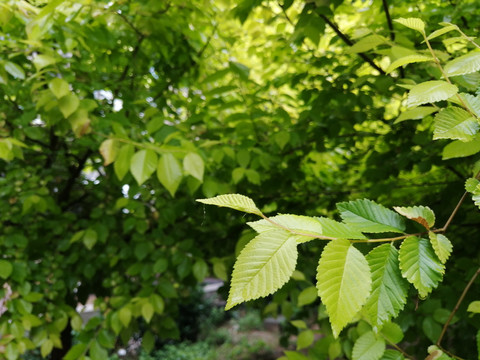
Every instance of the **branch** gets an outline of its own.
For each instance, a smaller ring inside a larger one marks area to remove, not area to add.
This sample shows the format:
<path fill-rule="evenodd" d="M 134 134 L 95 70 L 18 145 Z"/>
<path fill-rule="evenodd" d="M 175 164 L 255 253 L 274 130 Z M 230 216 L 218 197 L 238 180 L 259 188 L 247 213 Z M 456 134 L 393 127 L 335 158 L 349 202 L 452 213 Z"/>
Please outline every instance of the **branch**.
<path fill-rule="evenodd" d="M 347 45 L 351 46 L 355 45 L 354 44 L 346 35 L 342 33 L 338 27 L 323 14 L 319 14 L 319 15 L 334 31 Z M 359 56 L 366 62 L 375 69 L 381 73 L 379 74 L 386 75 L 385 71 L 375 64 L 375 62 L 371 59 L 364 53 L 357 53 L 358 57 Z"/>
<path fill-rule="evenodd" d="M 383 6 L 383 7 L 387 20 L 388 27 L 390 31 L 390 38 L 392 41 L 393 43 L 395 40 L 395 31 L 394 31 L 392 19 L 390 15 L 389 8 L 387 1 L 388 0 L 382 0 Z M 400 77 L 403 78 L 405 77 L 404 67 L 400 67 L 399 72 L 400 70 Z"/>
<path fill-rule="evenodd" d="M 458 310 L 466 295 L 469 290 L 480 273 L 480 269 L 479 267 L 468 283 L 464 289 L 462 293 L 455 306 L 446 322 L 438 339 L 436 344 L 440 347 L 441 342 L 446 332 L 446 331 L 454 316 Z"/>
<path fill-rule="evenodd" d="M 84 167 L 87 160 L 92 153 L 92 152 L 89 148 L 84 155 L 79 161 L 78 166 L 71 168 L 69 177 L 64 188 L 60 193 L 58 198 L 60 202 L 67 203 L 70 197 L 71 191 L 76 180 L 81 173 Z"/>

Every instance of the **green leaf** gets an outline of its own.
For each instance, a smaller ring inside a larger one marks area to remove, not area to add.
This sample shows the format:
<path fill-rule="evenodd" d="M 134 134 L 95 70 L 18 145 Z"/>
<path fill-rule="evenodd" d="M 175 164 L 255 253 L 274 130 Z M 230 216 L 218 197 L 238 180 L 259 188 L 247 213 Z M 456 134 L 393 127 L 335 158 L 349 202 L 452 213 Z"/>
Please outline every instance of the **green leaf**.
<path fill-rule="evenodd" d="M 225 309 L 227 310 L 242 302 L 266 296 L 273 293 L 285 284 L 290 278 L 295 268 L 297 257 L 297 244 L 294 238 L 290 236 L 289 232 L 282 230 L 273 230 L 260 234 L 248 243 L 241 252 L 236 261 L 232 275 L 231 286 L 229 295 Z"/>
<path fill-rule="evenodd" d="M 390 343 L 396 344 L 402 341 L 404 337 L 404 334 L 401 327 L 397 324 L 392 322 L 387 322 L 389 323 L 384 324 L 382 328 L 381 333 Z"/>
<path fill-rule="evenodd" d="M 202 282 L 206 277 L 208 274 L 208 266 L 206 262 L 202 259 L 199 259 L 194 263 L 193 268 L 193 273 L 198 282 Z"/>
<path fill-rule="evenodd" d="M 413 236 L 404 240 L 400 248 L 399 254 L 400 266 L 402 276 L 408 280 L 418 291 L 421 298 L 425 298 L 433 289 L 437 287 L 443 276 L 444 268 L 438 259 L 429 241 Z"/>
<path fill-rule="evenodd" d="M 281 132 L 275 134 L 274 136 L 274 140 L 281 150 L 283 150 L 285 146 L 289 143 L 291 137 L 289 132 L 285 131 L 281 131 Z"/>
<path fill-rule="evenodd" d="M 464 141 L 471 141 L 477 133 L 480 127 L 478 120 L 468 112 L 458 107 L 449 107 L 444 109 L 443 109 L 435 116 L 434 127 L 434 139 L 456 139 Z"/>
<path fill-rule="evenodd" d="M 86 229 L 88 230 L 85 230 L 82 240 L 85 246 L 88 250 L 91 250 L 97 241 L 98 236 L 96 231 L 90 228 Z"/>
<path fill-rule="evenodd" d="M 445 264 L 449 257 L 452 251 L 453 247 L 449 239 L 445 236 L 441 234 L 437 234 L 429 231 L 430 242 L 438 258 L 442 264 Z"/>
<path fill-rule="evenodd" d="M 104 166 L 108 166 L 110 164 L 114 162 L 117 156 L 119 147 L 118 141 L 112 139 L 108 139 L 104 141 L 101 143 L 99 150 L 104 160 Z"/>
<path fill-rule="evenodd" d="M 476 341 L 477 347 L 478 359 L 480 360 L 480 331 L 479 329 L 476 335 Z"/>
<path fill-rule="evenodd" d="M 458 28 L 458 26 L 449 24 L 451 25 L 449 25 L 444 26 L 444 27 L 433 32 L 427 37 L 427 40 L 430 40 L 437 37 L 442 35 L 453 30 L 457 30 Z"/>
<path fill-rule="evenodd" d="M 431 61 L 434 59 L 430 56 L 418 55 L 407 55 L 392 62 L 389 66 L 386 71 L 387 74 L 391 72 L 397 68 L 411 63 L 415 63 L 422 62 Z"/>
<path fill-rule="evenodd" d="M 42 357 L 44 358 L 46 357 L 52 352 L 54 345 L 53 341 L 50 339 L 46 339 L 42 344 L 40 350 Z"/>
<path fill-rule="evenodd" d="M 435 215 L 433 211 L 429 208 L 424 206 L 415 206 L 411 207 L 394 207 L 395 211 L 404 216 L 422 225 L 428 230 L 434 226 L 435 220 Z"/>
<path fill-rule="evenodd" d="M 353 201 L 340 203 L 336 205 L 343 220 L 349 225 L 360 231 L 369 233 L 388 232 L 402 232 L 405 230 L 405 226 L 403 218 L 393 211 L 386 208 L 368 199 L 361 199 Z"/>
<path fill-rule="evenodd" d="M 123 307 L 123 308 L 119 310 L 118 315 L 121 322 L 125 328 L 130 324 L 132 313 L 129 307 Z"/>
<path fill-rule="evenodd" d="M 470 193 L 475 193 L 477 187 L 480 183 L 480 182 L 478 179 L 474 178 L 470 178 L 466 180 L 465 185 L 465 190 Z"/>
<path fill-rule="evenodd" d="M 157 167 L 157 157 L 156 153 L 152 150 L 148 149 L 144 149 L 139 151 L 132 156 L 130 163 L 130 170 L 139 185 L 142 185 L 153 173 Z"/>
<path fill-rule="evenodd" d="M 48 84 L 49 89 L 50 89 L 57 99 L 59 99 L 69 94 L 70 94 L 70 90 L 69 85 L 65 80 L 58 78 L 53 78 Z"/>
<path fill-rule="evenodd" d="M 373 34 L 363 38 L 351 46 L 347 51 L 347 53 L 359 53 L 366 52 L 373 49 L 379 45 L 387 43 L 387 40 L 382 36 L 374 34 Z"/>
<path fill-rule="evenodd" d="M 227 194 L 225 195 L 219 195 L 215 197 L 206 199 L 197 199 L 196 201 L 206 204 L 219 206 L 220 207 L 226 207 L 245 212 L 255 214 L 261 216 L 261 211 L 257 207 L 253 201 L 253 200 L 243 195 L 237 194 Z"/>
<path fill-rule="evenodd" d="M 377 338 L 375 334 L 371 331 L 368 331 L 358 338 L 354 345 L 352 355 L 352 360 L 379 360 L 382 356 L 386 347 L 385 342 L 382 338 Z"/>
<path fill-rule="evenodd" d="M 399 117 L 395 120 L 394 124 L 396 124 L 406 120 L 417 120 L 422 119 L 427 116 L 433 113 L 438 111 L 438 108 L 430 106 L 420 106 L 422 107 L 418 107 L 402 112 Z"/>
<path fill-rule="evenodd" d="M 157 174 L 158 179 L 163 186 L 168 190 L 173 198 L 181 182 L 183 176 L 181 167 L 178 161 L 173 154 L 167 153 L 160 157 L 160 160 L 158 161 Z"/>
<path fill-rule="evenodd" d="M 188 153 L 185 157 L 183 161 L 183 166 L 185 173 L 189 174 L 197 179 L 202 182 L 203 181 L 204 169 L 204 164 L 203 160 L 198 154 L 194 153 Z"/>
<path fill-rule="evenodd" d="M 465 55 L 459 57 L 449 62 L 445 65 L 444 70 L 447 76 L 454 76 L 467 74 L 471 73 L 476 72 L 480 69 L 480 51 L 476 50 L 478 51 L 473 51 Z"/>
<path fill-rule="evenodd" d="M 402 276 L 399 268 L 398 253 L 397 249 L 391 244 L 384 244 L 375 248 L 366 256 L 372 275 L 372 289 L 371 294 L 365 305 L 365 309 L 371 325 L 375 329 L 381 328 L 384 323 L 390 321 L 391 317 L 396 317 L 403 308 L 406 303 L 408 286 Z"/>
<path fill-rule="evenodd" d="M 150 323 L 155 311 L 153 306 L 150 302 L 146 302 L 142 305 L 141 312 L 143 317 L 147 323 Z"/>
<path fill-rule="evenodd" d="M 103 360 L 108 359 L 108 354 L 107 350 L 102 347 L 98 342 L 97 340 L 93 340 L 92 344 L 91 344 L 89 352 L 90 358 L 92 360 Z"/>
<path fill-rule="evenodd" d="M 442 154 L 442 159 L 445 160 L 454 158 L 467 157 L 475 154 L 480 151 L 480 135 L 478 134 L 473 137 L 473 140 L 466 142 L 458 140 L 454 141 L 444 147 Z"/>
<path fill-rule="evenodd" d="M 38 71 L 42 69 L 43 68 L 56 63 L 56 59 L 53 57 L 48 55 L 38 54 L 40 55 L 36 55 L 33 60 L 34 65 L 37 70 Z"/>
<path fill-rule="evenodd" d="M 474 301 L 470 303 L 467 309 L 467 312 L 478 313 L 480 313 L 480 301 Z"/>
<path fill-rule="evenodd" d="M 11 275 L 13 271 L 13 267 L 11 263 L 9 261 L 5 260 L 1 259 L 3 260 L 0 260 L 0 276 L 2 279 L 6 279 Z"/>
<path fill-rule="evenodd" d="M 316 301 L 318 297 L 318 292 L 316 287 L 314 286 L 310 286 L 301 291 L 297 299 L 297 306 L 301 307 L 312 303 Z"/>
<path fill-rule="evenodd" d="M 380 360 L 405 360 L 404 356 L 399 352 L 395 350 L 389 349 L 387 349 L 384 353 Z"/>
<path fill-rule="evenodd" d="M 314 332 L 311 330 L 306 330 L 299 333 L 297 339 L 297 350 L 300 350 L 308 347 L 313 344 L 314 340 Z"/>
<path fill-rule="evenodd" d="M 363 254 L 350 244 L 349 240 L 335 240 L 328 243 L 322 253 L 317 270 L 317 287 L 322 301 L 325 305 L 330 318 L 331 323 L 334 336 L 337 337 L 343 328 L 350 322 L 359 311 L 365 303 L 370 293 L 372 280 L 368 263 Z"/>
<path fill-rule="evenodd" d="M 65 118 L 67 118 L 75 112 L 78 108 L 80 104 L 80 102 L 78 98 L 74 93 L 71 93 L 59 99 L 58 102 L 59 108 Z"/>
<path fill-rule="evenodd" d="M 142 339 L 142 346 L 147 353 L 149 353 L 154 349 L 155 345 L 155 338 L 153 334 L 149 331 L 147 331 L 143 334 Z"/>
<path fill-rule="evenodd" d="M 114 163 L 114 170 L 119 180 L 122 180 L 128 172 L 130 165 L 131 160 L 134 154 L 134 148 L 131 144 L 126 144 L 120 148 L 118 154 Z"/>
<path fill-rule="evenodd" d="M 421 19 L 417 18 L 398 18 L 400 19 L 395 19 L 394 21 L 403 25 L 411 29 L 418 31 L 423 34 L 425 34 L 425 25 L 423 21 Z"/>
<path fill-rule="evenodd" d="M 458 105 L 463 106 L 464 103 L 472 113 L 473 113 L 478 117 L 480 117 L 480 97 L 478 96 L 474 96 L 470 94 L 466 93 L 460 93 L 459 95 L 463 101 L 463 104 L 459 101 L 458 100 Z"/>
<path fill-rule="evenodd" d="M 25 79 L 25 72 L 18 64 L 8 61 L 4 63 L 4 69 L 11 75 L 15 78 L 23 80 Z"/>
<path fill-rule="evenodd" d="M 297 242 L 305 242 L 310 240 L 317 236 L 322 235 L 322 227 L 319 221 L 313 217 L 295 215 L 285 214 L 284 215 L 280 215 L 269 218 L 270 222 L 264 219 L 253 222 L 248 222 L 247 224 L 259 233 L 276 229 L 280 229 L 282 227 L 297 233 L 305 234 L 306 235 L 297 237 Z M 272 223 L 278 224 L 278 226 Z M 311 234 L 313 236 L 307 236 Z"/>
<path fill-rule="evenodd" d="M 63 360 L 76 360 L 80 359 L 83 354 L 85 353 L 87 346 L 86 344 L 82 343 L 77 343 L 77 344 L 70 348 L 70 349 L 64 357 Z"/>
<path fill-rule="evenodd" d="M 365 235 L 364 235 L 359 231 L 351 226 L 331 219 L 322 217 L 318 217 L 317 219 L 322 226 L 322 235 L 335 238 L 346 239 L 366 239 Z"/>
<path fill-rule="evenodd" d="M 429 103 L 432 103 L 448 99 L 453 96 L 458 92 L 458 88 L 454 85 L 442 80 L 435 80 L 431 81 L 424 82 L 414 86 L 410 91 L 408 95 L 407 102 L 407 107 L 413 107 Z"/>

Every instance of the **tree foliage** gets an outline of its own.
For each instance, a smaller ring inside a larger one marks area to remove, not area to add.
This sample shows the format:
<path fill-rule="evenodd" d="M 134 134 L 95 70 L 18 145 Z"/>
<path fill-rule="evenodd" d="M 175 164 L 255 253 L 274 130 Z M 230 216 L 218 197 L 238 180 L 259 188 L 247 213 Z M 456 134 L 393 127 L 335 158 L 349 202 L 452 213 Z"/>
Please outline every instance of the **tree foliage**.
<path fill-rule="evenodd" d="M 475 241 L 480 191 L 478 169 L 480 103 L 477 93 L 480 86 L 478 44 L 471 36 L 479 32 L 476 2 L 408 1 L 236 1 L 136 1 L 6 0 L 0 3 L 0 143 L 1 277 L 0 324 L 2 357 L 13 360 L 30 349 L 39 348 L 43 356 L 101 359 L 120 341 L 127 342 L 135 333 L 144 337 L 143 346 L 150 351 L 156 341 L 185 336 L 177 318 L 196 285 L 210 274 L 228 281 L 233 267 L 229 306 L 276 292 L 255 302 L 267 314 L 282 315 L 289 321 L 308 319 L 313 312 L 325 338 L 315 342 L 311 328 L 300 330 L 301 347 L 313 358 L 396 359 L 406 356 L 402 351 L 424 357 L 431 343 L 430 356 L 444 356 L 441 339 L 452 353 L 471 358 L 479 331 L 476 317 L 466 317 L 468 304 L 480 295 L 473 285 L 479 256 Z M 83 324 L 75 308 L 93 294 L 99 315 Z M 244 220 L 226 211 L 194 203 L 194 199 L 247 212 L 252 230 L 243 228 Z M 464 290 L 466 295 L 454 317 L 448 317 Z M 473 198 L 460 201 L 464 185 Z M 303 215 L 263 216 L 277 211 Z M 315 285 L 323 301 L 319 307 L 313 291 Z M 285 331 L 299 332 L 298 321 Z M 71 330 L 77 333 L 76 345 L 72 343 Z M 393 238 L 392 244 L 372 245 Z M 287 351 L 288 359 L 301 355 Z M 263 218 L 250 222 L 254 214 Z"/>

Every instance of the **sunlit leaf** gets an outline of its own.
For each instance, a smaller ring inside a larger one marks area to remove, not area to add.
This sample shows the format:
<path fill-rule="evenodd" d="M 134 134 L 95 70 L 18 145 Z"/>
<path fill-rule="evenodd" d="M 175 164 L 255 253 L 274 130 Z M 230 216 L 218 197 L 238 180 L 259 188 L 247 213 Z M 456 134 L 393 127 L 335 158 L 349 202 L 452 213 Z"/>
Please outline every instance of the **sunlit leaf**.
<path fill-rule="evenodd" d="M 411 207 L 394 207 L 395 211 L 404 216 L 422 225 L 427 229 L 429 229 L 434 226 L 435 220 L 435 215 L 433 211 L 429 208 L 424 206 L 413 206 Z"/>
<path fill-rule="evenodd" d="M 119 145 L 117 141 L 112 139 L 107 139 L 100 145 L 100 149 L 99 150 L 101 154 L 104 159 L 104 166 L 107 166 L 115 161 L 116 158 L 118 153 Z"/>
<path fill-rule="evenodd" d="M 49 89 L 50 89 L 57 99 L 59 99 L 69 94 L 70 92 L 69 84 L 64 80 L 60 78 L 53 78 L 48 84 Z"/>
<path fill-rule="evenodd" d="M 364 334 L 358 338 L 354 345 L 352 355 L 352 360 L 379 360 L 382 356 L 385 350 L 386 345 L 384 340 L 378 337 L 371 331 Z"/>
<path fill-rule="evenodd" d="M 58 100 L 59 108 L 65 118 L 67 118 L 71 115 L 76 111 L 80 104 L 80 102 L 78 98 L 74 93 L 71 93 L 63 97 Z"/>
<path fill-rule="evenodd" d="M 394 21 L 414 30 L 418 31 L 424 34 L 425 24 L 421 19 L 417 18 L 398 18 L 400 19 L 395 19 Z"/>
<path fill-rule="evenodd" d="M 284 230 L 275 230 L 262 233 L 248 243 L 243 249 L 235 262 L 229 295 L 225 309 L 227 310 L 242 302 L 270 295 L 284 285 L 290 278 L 295 268 L 297 257 L 297 243 L 290 233 Z"/>
<path fill-rule="evenodd" d="M 453 248 L 452 244 L 448 238 L 442 234 L 437 234 L 429 231 L 430 242 L 438 258 L 442 264 L 445 264 L 449 257 L 451 253 Z"/>
<path fill-rule="evenodd" d="M 413 107 L 429 103 L 432 103 L 440 101 L 445 100 L 453 96 L 458 92 L 458 88 L 454 85 L 442 80 L 432 80 L 415 85 L 410 91 L 408 95 L 407 102 L 407 107 Z"/>
<path fill-rule="evenodd" d="M 447 76 L 451 76 L 462 75 L 472 73 L 480 70 L 480 51 L 476 50 L 478 51 L 473 51 L 465 55 L 456 58 L 445 65 L 444 70 Z"/>
<path fill-rule="evenodd" d="M 183 177 L 182 169 L 178 161 L 173 154 L 167 153 L 161 156 L 158 162 L 157 173 L 157 177 L 162 185 L 168 190 L 172 197 L 174 196 L 180 184 Z"/>
<path fill-rule="evenodd" d="M 185 173 L 190 175 L 194 177 L 200 181 L 203 181 L 204 167 L 204 162 L 203 160 L 198 154 L 194 153 L 188 153 L 185 157 L 183 161 L 183 166 Z"/>
<path fill-rule="evenodd" d="M 153 173 L 156 170 L 158 162 L 157 161 L 157 156 L 155 152 L 148 149 L 138 151 L 138 152 L 133 155 L 130 161 L 130 170 L 139 185 L 143 184 Z"/>
<path fill-rule="evenodd" d="M 365 52 L 371 50 L 380 45 L 383 44 L 387 43 L 387 41 L 384 37 L 379 35 L 374 34 L 364 37 L 360 40 L 354 44 L 348 49 L 347 53 L 358 53 Z"/>
<path fill-rule="evenodd" d="M 408 280 L 418 291 L 421 298 L 425 298 L 433 289 L 437 287 L 443 276 L 444 268 L 438 259 L 429 241 L 413 236 L 404 240 L 400 248 L 399 254 L 400 268 L 402 272 L 402 276 Z"/>
<path fill-rule="evenodd" d="M 17 64 L 13 62 L 8 61 L 4 63 L 4 69 L 11 75 L 16 78 L 23 80 L 25 79 L 25 73 L 23 69 Z"/>
<path fill-rule="evenodd" d="M 454 158 L 467 157 L 475 154 L 480 152 L 480 135 L 478 134 L 474 136 L 473 140 L 466 142 L 458 140 L 452 142 L 446 145 L 442 153 L 442 159 L 445 160 Z"/>
<path fill-rule="evenodd" d="M 444 27 L 433 32 L 427 37 L 427 40 L 430 40 L 449 32 L 458 29 L 458 26 L 449 24 L 451 25 L 449 25 L 444 26 Z"/>
<path fill-rule="evenodd" d="M 434 127 L 434 139 L 455 139 L 465 141 L 470 141 L 479 130 L 480 126 L 476 118 L 474 117 L 468 112 L 458 107 L 450 107 L 443 109 L 435 116 Z"/>
<path fill-rule="evenodd" d="M 206 204 L 219 206 L 220 207 L 226 207 L 245 212 L 260 215 L 262 214 L 253 201 L 253 200 L 243 195 L 237 194 L 227 194 L 225 195 L 220 195 L 212 198 L 204 199 L 197 199 L 196 201 Z"/>
<path fill-rule="evenodd" d="M 385 73 L 389 73 L 401 66 L 403 66 L 412 63 L 424 62 L 433 60 L 433 58 L 429 56 L 419 55 L 407 55 L 407 56 L 397 59 L 390 64 Z"/>
<path fill-rule="evenodd" d="M 419 120 L 433 113 L 438 111 L 438 108 L 437 108 L 430 106 L 420 106 L 422 107 L 418 107 L 402 112 L 400 115 L 395 121 L 394 123 L 396 124 L 403 121 L 410 120 Z"/>
<path fill-rule="evenodd" d="M 363 254 L 350 244 L 349 240 L 335 240 L 329 242 L 324 249 L 320 259 L 317 271 L 317 288 L 322 301 L 325 305 L 330 318 L 331 323 L 334 336 L 337 337 L 343 328 L 350 322 L 359 311 L 365 303 L 370 293 L 372 280 L 368 263 Z"/>
<path fill-rule="evenodd" d="M 114 163 L 114 170 L 119 180 L 122 180 L 128 172 L 130 165 L 130 161 L 134 154 L 134 147 L 129 144 L 124 144 L 120 149 Z"/>

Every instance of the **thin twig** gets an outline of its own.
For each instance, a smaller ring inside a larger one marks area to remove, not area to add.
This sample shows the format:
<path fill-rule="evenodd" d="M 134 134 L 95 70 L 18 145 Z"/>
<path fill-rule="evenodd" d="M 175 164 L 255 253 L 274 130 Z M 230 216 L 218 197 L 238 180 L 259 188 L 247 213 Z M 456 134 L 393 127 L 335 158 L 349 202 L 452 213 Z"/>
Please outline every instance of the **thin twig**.
<path fill-rule="evenodd" d="M 383 336 L 388 343 L 398 351 L 401 352 L 404 357 L 410 359 L 414 360 L 415 358 L 407 353 L 401 348 L 396 344 L 389 340 L 387 337 Z"/>
<path fill-rule="evenodd" d="M 338 27 L 323 14 L 319 14 L 319 15 L 334 31 L 347 45 L 352 46 L 355 44 L 344 34 L 341 31 Z M 366 62 L 375 69 L 381 73 L 379 74 L 386 75 L 385 71 L 382 69 L 371 59 L 364 53 L 361 52 L 356 54 L 359 56 Z"/>
<path fill-rule="evenodd" d="M 454 316 L 458 310 L 466 295 L 472 285 L 480 273 L 480 267 L 479 267 L 466 286 L 463 291 L 454 308 L 450 314 L 450 315 L 443 327 L 442 331 L 438 339 L 436 344 L 440 347 L 441 342 L 446 332 L 446 331 Z"/>
<path fill-rule="evenodd" d="M 387 20 L 388 27 L 390 31 L 390 38 L 393 43 L 395 40 L 395 33 L 391 16 L 389 11 L 389 7 L 387 1 L 388 0 L 382 0 L 383 6 L 383 7 Z M 403 78 L 405 77 L 405 72 L 403 67 L 400 67 L 399 72 L 400 70 L 400 77 Z"/>

